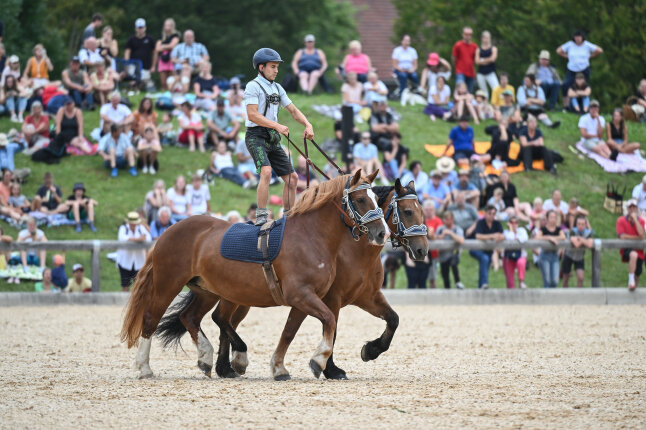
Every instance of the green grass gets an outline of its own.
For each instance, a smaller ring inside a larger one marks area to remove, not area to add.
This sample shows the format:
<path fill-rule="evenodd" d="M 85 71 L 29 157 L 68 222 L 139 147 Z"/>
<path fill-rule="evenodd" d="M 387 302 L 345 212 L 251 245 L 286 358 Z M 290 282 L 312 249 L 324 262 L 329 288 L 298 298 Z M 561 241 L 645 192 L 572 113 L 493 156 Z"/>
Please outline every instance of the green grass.
<path fill-rule="evenodd" d="M 86 227 L 80 235 L 70 227 L 46 229 L 45 233 L 50 240 L 89 239 L 116 239 L 118 228 L 127 212 L 143 205 L 145 195 L 157 178 L 163 179 L 169 188 L 178 174 L 188 175 L 209 164 L 209 154 L 192 153 L 178 148 L 165 148 L 160 157 L 160 170 L 156 176 L 143 175 L 133 178 L 123 170 L 117 179 L 110 178 L 99 157 L 65 157 L 58 166 L 34 163 L 21 153 L 16 156 L 17 167 L 31 167 L 32 173 L 22 191 L 29 197 L 34 195 L 46 170 L 53 172 L 56 184 L 62 187 L 65 198 L 70 194 L 73 184 L 78 181 L 84 181 L 88 195 L 98 200 L 97 221 L 98 233 L 91 233 Z M 591 160 L 581 160 L 567 149 L 578 140 L 577 116 L 554 112 L 551 119 L 563 121 L 561 127 L 555 130 L 542 128 L 547 146 L 560 152 L 566 161 L 559 166 L 558 178 L 543 172 L 520 173 L 513 175 L 512 180 L 516 185 L 521 201 L 531 201 L 536 197 L 549 198 L 554 188 L 561 188 L 565 202 L 575 196 L 579 199 L 581 206 L 589 210 L 591 223 L 600 238 L 614 238 L 616 216 L 604 211 L 602 207 L 606 184 L 612 182 L 630 190 L 643 176 L 635 173 L 624 175 L 606 173 Z M 432 122 L 421 111 L 421 107 L 402 107 L 397 103 L 392 106 L 403 114 L 401 125 L 403 144 L 411 149 L 411 159 L 421 160 L 426 171 L 432 170 L 436 159 L 424 150 L 424 144 L 444 144 L 453 125 L 442 121 Z M 255 199 L 255 193 L 223 180 L 217 180 L 211 191 L 211 210 L 224 213 L 235 208 L 243 214 Z M 313 124 L 318 143 L 333 135 L 333 120 L 316 113 L 309 107 L 313 104 L 336 104 L 341 100 L 339 95 L 317 95 L 313 96 L 291 95 L 292 99 Z M 618 251 L 603 251 L 602 285 L 607 286 L 624 286 L 627 281 L 627 267 L 619 261 Z M 119 277 L 115 265 L 102 255 L 101 286 L 104 291 L 119 291 Z M 460 266 L 460 270 L 464 284 L 471 288 L 477 285 L 477 264 L 464 252 Z M 629 131 L 632 141 L 646 142 L 646 125 L 629 123 Z M 89 267 L 90 253 L 68 252 L 67 257 L 67 270 L 77 261 Z M 290 127 L 292 136 L 300 136 L 303 128 L 282 110 L 279 119 Z M 533 266 L 527 273 L 526 281 L 530 287 L 540 287 L 542 283 L 539 270 Z M 85 113 L 86 135 L 99 124 L 99 116 L 97 111 Z M 32 291 L 32 284 L 25 282 L 17 286 L 0 282 L 0 291 Z M 504 276 L 501 270 L 490 274 L 490 286 L 504 287 Z M 474 127 L 476 140 L 488 140 L 483 130 L 490 122 Z M 5 132 L 15 126 L 4 116 L 0 121 L 0 131 Z M 406 279 L 402 269 L 397 278 L 397 288 L 405 288 Z M 590 285 L 590 255 L 586 259 L 586 285 Z M 4 224 L 4 230 L 15 238 L 18 231 Z M 324 165 L 322 156 L 312 156 L 319 165 Z M 280 186 L 271 187 L 271 193 L 280 195 Z M 368 128 L 363 123 L 361 129 Z M 438 286 L 443 285 L 438 278 Z"/>

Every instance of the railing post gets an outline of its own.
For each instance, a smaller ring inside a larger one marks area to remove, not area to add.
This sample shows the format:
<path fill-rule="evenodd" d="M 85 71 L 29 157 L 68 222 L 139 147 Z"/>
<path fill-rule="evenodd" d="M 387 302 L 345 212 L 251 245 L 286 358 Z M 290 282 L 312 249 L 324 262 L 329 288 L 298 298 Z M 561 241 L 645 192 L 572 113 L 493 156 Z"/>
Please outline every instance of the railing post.
<path fill-rule="evenodd" d="M 594 246 L 591 251 L 592 263 L 592 287 L 597 288 L 601 287 L 601 259 L 602 243 L 600 239 L 594 239 Z"/>
<path fill-rule="evenodd" d="M 92 288 L 92 292 L 100 292 L 100 262 L 101 242 L 98 240 L 93 240 L 92 244 L 91 257 L 91 268 Z"/>

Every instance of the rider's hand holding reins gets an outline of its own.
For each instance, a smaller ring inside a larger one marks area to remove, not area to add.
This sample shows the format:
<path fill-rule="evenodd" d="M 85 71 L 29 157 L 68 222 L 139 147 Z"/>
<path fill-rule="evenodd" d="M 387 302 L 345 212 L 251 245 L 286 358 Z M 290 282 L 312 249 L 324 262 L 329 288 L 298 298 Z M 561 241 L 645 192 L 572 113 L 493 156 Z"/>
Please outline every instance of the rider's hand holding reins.
<path fill-rule="evenodd" d="M 314 135 L 314 133 L 312 125 L 308 123 L 305 128 L 304 133 L 304 138 L 309 140 L 313 139 Z"/>
<path fill-rule="evenodd" d="M 279 124 L 274 128 L 279 132 L 279 133 L 287 137 L 289 136 L 289 128 L 286 126 Z"/>

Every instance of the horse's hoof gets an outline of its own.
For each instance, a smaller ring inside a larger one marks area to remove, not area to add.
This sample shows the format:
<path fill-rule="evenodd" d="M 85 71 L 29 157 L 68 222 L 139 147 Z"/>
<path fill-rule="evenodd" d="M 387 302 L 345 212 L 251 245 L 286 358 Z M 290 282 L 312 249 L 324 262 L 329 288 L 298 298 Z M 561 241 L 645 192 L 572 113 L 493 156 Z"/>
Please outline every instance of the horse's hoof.
<path fill-rule="evenodd" d="M 207 377 L 211 378 L 212 374 L 212 366 L 200 361 L 199 360 L 197 365 L 198 367 Z"/>
<path fill-rule="evenodd" d="M 141 374 L 138 379 L 142 380 L 146 379 L 150 379 L 154 377 L 153 373 L 148 373 L 144 374 Z"/>
<path fill-rule="evenodd" d="M 362 348 L 361 353 L 361 357 L 364 362 L 367 362 L 375 359 L 379 356 L 381 352 L 377 347 L 372 344 L 372 342 L 367 342 Z"/>
<path fill-rule="evenodd" d="M 277 381 L 287 381 L 291 379 L 291 376 L 288 374 L 284 374 L 282 375 L 278 375 L 274 377 L 274 380 Z"/>
<path fill-rule="evenodd" d="M 326 378 L 326 379 L 333 380 L 348 380 L 347 376 L 345 371 L 337 367 L 336 367 L 329 369 L 329 364 L 324 371 L 323 372 L 323 373 Z"/>
<path fill-rule="evenodd" d="M 314 360 L 310 360 L 309 364 L 312 371 L 312 372 L 317 379 L 319 378 L 323 370 Z"/>
<path fill-rule="evenodd" d="M 236 373 L 233 369 L 231 369 L 228 371 L 223 375 L 221 376 L 224 378 L 231 378 L 231 379 L 240 377 L 240 375 Z"/>
<path fill-rule="evenodd" d="M 234 351 L 233 354 L 233 358 L 230 363 L 230 364 L 234 371 L 240 375 L 244 375 L 248 366 L 249 362 L 248 361 L 246 352 L 242 352 Z"/>
<path fill-rule="evenodd" d="M 244 375 L 246 372 L 246 367 L 243 367 L 236 364 L 238 363 L 231 362 L 230 365 L 231 365 L 233 370 L 239 375 Z"/>
<path fill-rule="evenodd" d="M 216 373 L 219 377 L 224 378 L 235 378 L 241 376 L 238 374 L 226 363 L 225 365 L 221 366 L 221 367 L 216 365 Z"/>

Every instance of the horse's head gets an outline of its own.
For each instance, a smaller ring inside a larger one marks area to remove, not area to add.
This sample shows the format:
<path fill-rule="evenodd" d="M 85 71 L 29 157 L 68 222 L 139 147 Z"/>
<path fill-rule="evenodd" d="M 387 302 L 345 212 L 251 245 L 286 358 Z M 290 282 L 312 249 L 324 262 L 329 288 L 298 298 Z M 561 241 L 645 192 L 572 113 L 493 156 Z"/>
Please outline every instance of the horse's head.
<path fill-rule="evenodd" d="M 424 259 L 428 253 L 428 247 L 427 230 L 424 220 L 424 216 L 422 208 L 418 201 L 413 181 L 409 182 L 408 186 L 403 186 L 398 178 L 395 183 L 395 194 L 391 203 L 392 209 L 389 207 L 388 213 L 391 214 L 392 221 L 385 220 L 395 226 L 395 231 L 393 235 L 407 250 L 411 258 L 419 261 Z"/>
<path fill-rule="evenodd" d="M 370 186 L 379 172 L 377 171 L 367 176 L 362 176 L 362 172 L 360 168 L 351 179 L 344 193 L 344 199 L 347 199 L 347 207 L 348 211 L 362 232 L 368 235 L 368 238 L 371 245 L 380 246 L 384 245 L 390 234 L 383 217 L 383 210 L 378 206 L 376 197 Z"/>

